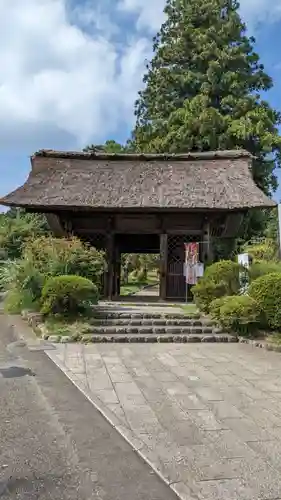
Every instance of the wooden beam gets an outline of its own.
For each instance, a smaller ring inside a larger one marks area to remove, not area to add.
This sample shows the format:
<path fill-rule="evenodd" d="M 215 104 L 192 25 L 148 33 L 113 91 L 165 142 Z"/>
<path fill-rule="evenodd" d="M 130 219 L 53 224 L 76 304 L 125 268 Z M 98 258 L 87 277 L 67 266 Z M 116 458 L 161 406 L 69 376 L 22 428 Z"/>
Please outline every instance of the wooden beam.
<path fill-rule="evenodd" d="M 166 233 L 170 235 L 172 235 L 197 236 L 201 235 L 202 231 L 202 229 L 201 228 L 195 229 L 190 229 L 186 228 L 184 229 L 171 229 L 166 230 Z"/>
<path fill-rule="evenodd" d="M 157 229 L 153 230 L 145 230 L 139 229 L 136 225 L 135 228 L 127 229 L 123 231 L 112 230 L 112 233 L 117 234 L 145 234 L 143 235 L 150 234 L 159 234 L 161 231 Z M 107 232 L 106 228 L 100 229 L 99 230 L 92 228 L 84 228 L 76 227 L 75 230 L 78 233 L 82 235 L 93 234 L 98 233 L 102 234 Z"/>

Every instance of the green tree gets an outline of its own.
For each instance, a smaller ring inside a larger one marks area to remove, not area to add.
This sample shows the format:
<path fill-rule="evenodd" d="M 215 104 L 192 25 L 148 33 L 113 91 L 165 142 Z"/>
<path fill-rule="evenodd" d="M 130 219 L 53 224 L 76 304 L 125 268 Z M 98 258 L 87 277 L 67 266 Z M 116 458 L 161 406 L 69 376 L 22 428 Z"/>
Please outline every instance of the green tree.
<path fill-rule="evenodd" d="M 127 150 L 126 146 L 122 145 L 114 140 L 108 140 L 102 145 L 93 145 L 95 144 L 90 145 L 85 148 L 84 149 L 85 152 L 96 152 L 113 153 L 117 153 L 115 154 L 126 152 Z"/>
<path fill-rule="evenodd" d="M 276 189 L 277 183 L 274 169 L 281 164 L 281 141 L 277 127 L 281 122 L 281 115 L 262 99 L 261 93 L 271 88 L 273 84 L 271 79 L 265 72 L 258 55 L 254 50 L 255 39 L 246 36 L 246 26 L 242 22 L 238 12 L 239 4 L 236 0 L 168 0 L 165 8 L 166 20 L 154 40 L 154 55 L 144 77 L 145 87 L 139 94 L 135 109 L 136 123 L 132 138 L 136 151 L 166 152 L 183 152 L 195 150 L 218 150 L 243 148 L 251 152 L 255 157 L 253 164 L 253 174 L 256 182 L 267 194 Z"/>
<path fill-rule="evenodd" d="M 23 209 L 12 209 L 4 214 L 1 214 L 0 223 L 0 260 L 20 258 L 22 250 L 26 240 L 50 233 L 50 229 L 44 216 L 40 214 L 30 213 L 25 212 Z"/>
<path fill-rule="evenodd" d="M 278 223 L 278 210 L 276 207 L 275 209 L 270 211 L 268 215 L 266 224 L 265 235 L 267 238 L 271 239 L 277 243 L 278 243 L 279 234 Z"/>

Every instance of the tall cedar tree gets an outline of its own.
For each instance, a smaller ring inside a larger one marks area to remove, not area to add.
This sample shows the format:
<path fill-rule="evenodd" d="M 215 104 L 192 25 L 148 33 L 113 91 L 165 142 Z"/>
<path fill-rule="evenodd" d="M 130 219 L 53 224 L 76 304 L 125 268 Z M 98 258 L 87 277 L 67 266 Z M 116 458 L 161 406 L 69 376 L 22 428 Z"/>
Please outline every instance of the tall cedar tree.
<path fill-rule="evenodd" d="M 261 94 L 272 87 L 272 80 L 266 73 L 253 47 L 255 40 L 246 36 L 246 26 L 242 22 L 238 12 L 239 4 L 236 0 L 168 0 L 165 8 L 166 20 L 154 40 L 154 56 L 147 68 L 147 73 L 144 78 L 145 88 L 139 94 L 135 111 L 137 119 L 132 141 L 137 151 L 158 152 L 177 152 L 233 149 L 242 148 L 251 152 L 255 157 L 253 165 L 253 173 L 256 183 L 267 193 L 276 189 L 277 185 L 274 169 L 281 164 L 281 140 L 277 128 L 281 121 L 281 115 L 262 99 Z"/>

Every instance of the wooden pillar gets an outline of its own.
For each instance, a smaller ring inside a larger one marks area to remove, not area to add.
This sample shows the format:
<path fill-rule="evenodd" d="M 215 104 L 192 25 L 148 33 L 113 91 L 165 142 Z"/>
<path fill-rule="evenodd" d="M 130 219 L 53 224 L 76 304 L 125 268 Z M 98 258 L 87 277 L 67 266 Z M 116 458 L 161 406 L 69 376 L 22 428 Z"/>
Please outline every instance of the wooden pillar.
<path fill-rule="evenodd" d="M 206 221 L 203 227 L 202 238 L 202 257 L 204 264 L 206 264 L 212 262 L 214 257 L 213 255 L 212 240 L 210 222 Z"/>
<path fill-rule="evenodd" d="M 108 300 L 112 300 L 114 291 L 114 286 L 113 282 L 114 276 L 114 234 L 111 232 L 109 232 L 106 237 L 106 250 L 107 270 L 105 276 L 105 296 Z"/>
<path fill-rule="evenodd" d="M 164 233 L 160 235 L 160 299 L 162 300 L 166 300 L 167 294 L 167 272 L 168 250 L 168 235 Z"/>
<path fill-rule="evenodd" d="M 114 287 L 113 291 L 114 297 L 118 297 L 120 294 L 120 289 L 121 269 L 121 256 L 119 246 L 116 246 L 116 242 L 115 240 L 114 251 Z"/>
<path fill-rule="evenodd" d="M 49 226 L 51 230 L 55 237 L 63 237 L 67 238 L 71 233 L 70 229 L 58 215 L 54 213 L 47 213 L 46 215 L 46 219 Z"/>

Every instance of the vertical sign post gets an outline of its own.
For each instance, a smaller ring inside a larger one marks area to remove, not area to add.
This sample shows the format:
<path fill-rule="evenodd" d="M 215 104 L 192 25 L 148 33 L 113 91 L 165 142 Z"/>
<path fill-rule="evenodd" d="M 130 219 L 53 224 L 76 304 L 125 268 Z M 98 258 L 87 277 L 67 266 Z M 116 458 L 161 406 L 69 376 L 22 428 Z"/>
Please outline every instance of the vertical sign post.
<path fill-rule="evenodd" d="M 279 243 L 279 258 L 281 258 L 281 204 L 278 204 L 278 227 Z"/>
<path fill-rule="evenodd" d="M 248 253 L 243 253 L 245 254 L 239 254 L 238 257 L 238 262 L 241 267 L 241 270 L 239 271 L 240 291 L 241 294 L 245 294 L 247 291 L 249 283 L 248 270 L 250 266 L 250 261 Z"/>

